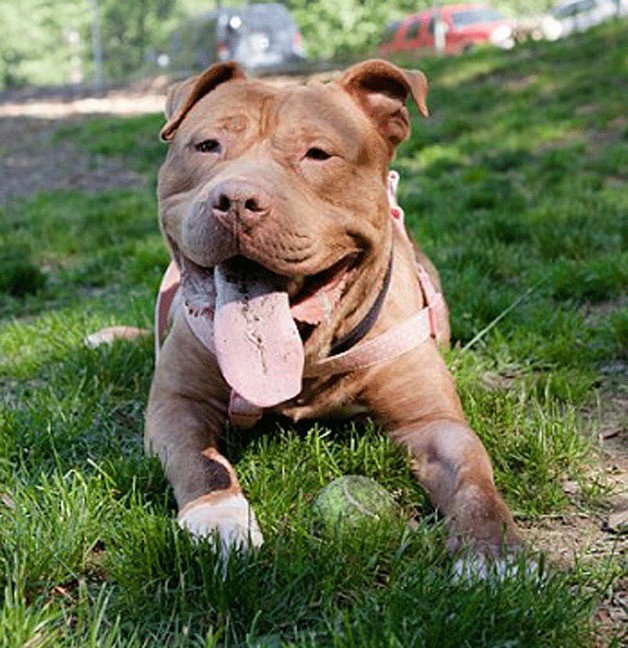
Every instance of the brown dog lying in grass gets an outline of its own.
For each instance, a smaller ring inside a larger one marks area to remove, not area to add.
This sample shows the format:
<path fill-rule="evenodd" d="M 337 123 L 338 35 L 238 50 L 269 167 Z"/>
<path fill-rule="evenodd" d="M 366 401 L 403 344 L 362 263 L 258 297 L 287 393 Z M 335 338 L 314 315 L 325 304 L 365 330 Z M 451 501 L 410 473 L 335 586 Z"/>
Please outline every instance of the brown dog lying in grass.
<path fill-rule="evenodd" d="M 224 549 L 261 545 L 262 534 L 234 471 L 216 447 L 225 421 L 252 424 L 264 413 L 285 415 L 295 421 L 365 412 L 381 423 L 391 438 L 411 452 L 413 470 L 446 520 L 451 552 L 466 546 L 481 556 L 495 557 L 512 550 L 518 543 L 512 517 L 495 487 L 490 459 L 478 438 L 466 423 L 453 381 L 438 350 L 438 342 L 448 343 L 447 313 L 433 266 L 410 242 L 391 192 L 388 167 L 397 145 L 409 135 L 408 97 L 426 114 L 427 83 L 421 73 L 404 71 L 384 61 L 369 61 L 353 66 L 333 82 L 279 88 L 247 77 L 234 63 L 218 64 L 176 87 L 169 95 L 163 138 L 169 142 L 169 152 L 158 176 L 160 223 L 173 256 L 159 303 L 160 336 L 168 312 L 172 323 L 159 354 L 147 410 L 146 448 L 161 459 L 179 506 L 179 523 L 199 537 L 219 537 Z"/>

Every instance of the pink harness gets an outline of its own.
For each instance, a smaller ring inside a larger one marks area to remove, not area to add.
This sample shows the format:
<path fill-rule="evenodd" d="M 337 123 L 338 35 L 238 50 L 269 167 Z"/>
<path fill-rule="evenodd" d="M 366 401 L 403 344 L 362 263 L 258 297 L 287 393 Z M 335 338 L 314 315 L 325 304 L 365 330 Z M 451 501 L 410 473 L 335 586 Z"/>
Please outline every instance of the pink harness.
<path fill-rule="evenodd" d="M 305 378 L 328 376 L 363 369 L 387 362 L 417 347 L 431 337 L 440 342 L 446 330 L 446 310 L 443 296 L 435 288 L 425 268 L 417 260 L 416 267 L 417 276 L 423 294 L 426 306 L 408 319 L 370 340 L 361 342 L 345 351 L 321 360 L 303 374 Z M 180 270 L 172 260 L 163 277 L 157 298 L 155 312 L 156 327 L 155 338 L 155 360 L 158 361 L 161 346 L 167 333 L 168 319 L 172 303 L 180 286 Z M 238 428 L 251 428 L 262 417 L 263 409 L 251 403 L 232 389 L 229 406 L 229 421 Z M 213 321 L 210 316 L 194 316 L 184 309 L 186 321 L 195 336 L 209 352 L 215 355 Z M 389 171 L 388 197 L 393 224 L 404 237 L 408 238 L 403 211 L 395 199 L 399 176 L 396 171 Z"/>

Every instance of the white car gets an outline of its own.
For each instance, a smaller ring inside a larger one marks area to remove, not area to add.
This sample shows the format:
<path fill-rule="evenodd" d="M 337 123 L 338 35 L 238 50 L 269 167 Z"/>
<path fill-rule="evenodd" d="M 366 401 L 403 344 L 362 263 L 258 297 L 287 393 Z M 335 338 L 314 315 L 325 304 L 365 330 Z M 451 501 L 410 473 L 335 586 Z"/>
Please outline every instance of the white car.
<path fill-rule="evenodd" d="M 628 15 L 628 0 L 568 0 L 554 7 L 550 13 L 541 20 L 541 29 L 546 39 L 553 41 L 577 31 L 582 31 L 599 24 L 613 17 L 624 16 Z"/>

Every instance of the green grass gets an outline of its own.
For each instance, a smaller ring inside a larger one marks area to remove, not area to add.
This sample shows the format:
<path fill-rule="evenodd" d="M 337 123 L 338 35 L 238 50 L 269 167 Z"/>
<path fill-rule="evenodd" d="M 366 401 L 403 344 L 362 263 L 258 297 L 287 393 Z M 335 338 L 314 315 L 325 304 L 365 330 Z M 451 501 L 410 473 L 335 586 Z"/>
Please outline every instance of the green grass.
<path fill-rule="evenodd" d="M 0 209 L 0 493 L 0 646 L 592 646 L 597 632 L 592 617 L 597 603 L 614 585 L 623 565 L 615 555 L 598 561 L 584 555 L 572 570 L 554 570 L 543 584 L 523 574 L 499 582 L 456 582 L 451 576 L 441 523 L 410 474 L 408 459 L 373 426 L 325 428 L 321 426 L 226 433 L 223 443 L 255 508 L 267 542 L 257 555 L 233 558 L 225 581 L 215 557 L 204 545 L 194 545 L 173 523 L 175 506 L 159 465 L 142 452 L 143 413 L 152 371 L 151 340 L 88 351 L 81 342 L 86 334 L 114 322 L 151 327 L 153 296 L 168 258 L 158 230 L 153 189 L 127 189 L 88 195 L 77 192 L 45 192 Z M 611 25 L 564 43 L 531 45 L 508 54 L 484 49 L 464 58 L 420 62 L 431 80 L 431 120 L 413 119 L 414 133 L 394 162 L 403 175 L 400 196 L 412 231 L 441 271 L 458 346 L 448 355 L 468 416 L 493 458 L 497 482 L 517 517 L 569 512 L 573 506 L 561 484 L 568 478 L 581 485 L 580 512 L 591 513 L 604 506 L 604 485 L 588 474 L 596 464 L 595 421 L 582 415 L 596 403 L 603 368 L 626 359 L 627 315 L 622 305 L 627 276 L 626 131 L 621 59 L 628 41 L 626 25 Z M 310 503 L 320 488 L 339 475 L 352 473 L 373 477 L 393 493 L 405 517 L 390 528 L 372 527 L 364 538 L 319 536 Z M 161 115 L 127 119 L 93 119 L 56 133 L 98 155 L 118 155 L 153 178 L 165 148 L 156 141 Z M 461 349 L 521 296 L 517 306 L 468 350 Z"/>
<path fill-rule="evenodd" d="M 60 127 L 53 140 L 59 142 L 70 139 L 94 155 L 124 156 L 133 169 L 150 173 L 154 175 L 155 170 L 163 160 L 164 154 L 164 145 L 157 136 L 165 121 L 161 114 L 151 114 L 124 120 L 124 127 L 121 128 L 121 119 L 113 117 L 102 117 L 96 120 L 90 120 L 81 126 Z"/>

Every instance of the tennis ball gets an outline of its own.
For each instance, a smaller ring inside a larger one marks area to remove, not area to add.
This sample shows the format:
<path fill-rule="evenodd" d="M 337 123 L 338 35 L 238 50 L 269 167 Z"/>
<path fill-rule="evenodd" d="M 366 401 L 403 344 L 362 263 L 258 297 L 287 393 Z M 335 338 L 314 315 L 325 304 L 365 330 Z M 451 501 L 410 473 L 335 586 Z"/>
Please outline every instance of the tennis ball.
<path fill-rule="evenodd" d="M 375 522 L 391 517 L 395 514 L 397 507 L 392 495 L 384 488 L 374 480 L 361 475 L 347 475 L 336 479 L 319 491 L 313 502 L 313 512 L 326 531 L 341 530 L 339 531 L 352 530 L 367 522 Z"/>

